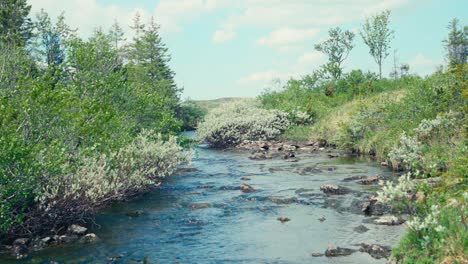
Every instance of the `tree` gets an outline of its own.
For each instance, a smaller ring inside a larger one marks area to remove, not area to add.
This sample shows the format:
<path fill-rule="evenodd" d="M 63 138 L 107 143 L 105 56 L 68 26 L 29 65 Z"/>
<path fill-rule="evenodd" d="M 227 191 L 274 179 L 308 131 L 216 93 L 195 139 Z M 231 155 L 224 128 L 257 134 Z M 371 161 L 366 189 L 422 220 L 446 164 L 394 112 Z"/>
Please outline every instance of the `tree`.
<path fill-rule="evenodd" d="M 444 45 L 447 51 L 447 56 L 450 67 L 454 67 L 458 65 L 467 63 L 468 49 L 468 27 L 466 26 L 462 29 L 459 25 L 460 21 L 456 18 L 455 18 L 449 23 L 448 28 L 450 31 L 447 39 L 444 41 L 445 45 Z"/>
<path fill-rule="evenodd" d="M 65 59 L 65 55 L 64 48 L 62 44 L 62 36 L 57 27 L 53 25 L 49 16 L 46 12 L 42 9 L 36 16 L 37 21 L 35 23 L 35 27 L 37 30 L 36 39 L 37 37 L 36 46 L 36 50 L 39 56 L 43 58 L 48 67 L 60 65 Z"/>
<path fill-rule="evenodd" d="M 323 42 L 314 46 L 316 50 L 323 53 L 327 55 L 330 61 L 325 65 L 325 70 L 331 75 L 333 79 L 338 79 L 342 76 L 343 70 L 341 65 L 348 56 L 353 47 L 353 40 L 355 36 L 354 32 L 348 31 L 343 31 L 338 27 L 329 30 L 329 38 Z"/>
<path fill-rule="evenodd" d="M 28 18 L 31 9 L 31 5 L 28 5 L 26 0 L 0 0 L 0 45 L 17 46 L 24 47 L 32 35 L 32 23 L 30 18 Z"/>
<path fill-rule="evenodd" d="M 389 22 L 390 11 L 386 10 L 381 13 L 374 16 L 370 18 L 367 18 L 360 34 L 365 44 L 369 47 L 369 51 L 372 56 L 379 67 L 379 77 L 382 78 L 382 64 L 384 60 L 388 57 L 390 48 L 390 43 L 394 35 L 394 31 L 389 28 Z"/>
<path fill-rule="evenodd" d="M 119 49 L 119 44 L 120 42 L 125 40 L 124 35 L 123 29 L 120 26 L 117 21 L 114 21 L 114 22 L 109 32 L 109 36 L 110 35 L 113 42 L 114 42 L 115 48 L 115 49 Z"/>

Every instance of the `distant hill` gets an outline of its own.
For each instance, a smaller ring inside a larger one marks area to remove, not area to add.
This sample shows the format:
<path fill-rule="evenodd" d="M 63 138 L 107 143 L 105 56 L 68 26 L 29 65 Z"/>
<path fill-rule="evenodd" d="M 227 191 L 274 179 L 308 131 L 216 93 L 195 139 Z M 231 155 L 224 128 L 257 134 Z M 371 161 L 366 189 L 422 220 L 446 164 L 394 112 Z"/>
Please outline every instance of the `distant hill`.
<path fill-rule="evenodd" d="M 200 107 L 208 111 L 217 107 L 223 104 L 229 103 L 230 102 L 240 100 L 247 99 L 249 98 L 243 97 L 224 97 L 226 98 L 221 98 L 210 100 L 193 100 L 191 101 Z"/>

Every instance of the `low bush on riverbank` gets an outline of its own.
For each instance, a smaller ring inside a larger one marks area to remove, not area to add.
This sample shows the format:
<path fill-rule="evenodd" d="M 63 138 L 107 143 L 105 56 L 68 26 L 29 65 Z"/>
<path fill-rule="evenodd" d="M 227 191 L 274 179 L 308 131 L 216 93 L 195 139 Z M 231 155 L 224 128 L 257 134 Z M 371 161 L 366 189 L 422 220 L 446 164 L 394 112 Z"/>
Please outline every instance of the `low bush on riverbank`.
<path fill-rule="evenodd" d="M 235 146 L 241 143 L 245 140 L 270 140 L 276 138 L 289 127 L 288 113 L 277 110 L 266 110 L 259 107 L 256 102 L 243 100 L 227 104 L 213 110 L 206 116 L 204 121 L 199 126 L 197 134 L 201 141 L 205 141 L 213 147 L 220 148 Z"/>

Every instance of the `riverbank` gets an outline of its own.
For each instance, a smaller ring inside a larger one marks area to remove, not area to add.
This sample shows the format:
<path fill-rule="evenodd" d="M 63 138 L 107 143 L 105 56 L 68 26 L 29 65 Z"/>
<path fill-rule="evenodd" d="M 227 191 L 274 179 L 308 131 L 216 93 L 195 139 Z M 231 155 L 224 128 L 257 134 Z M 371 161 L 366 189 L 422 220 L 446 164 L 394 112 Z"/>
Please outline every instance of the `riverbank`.
<path fill-rule="evenodd" d="M 357 263 L 386 263 L 385 258 L 373 258 L 361 244 L 380 245 L 384 248 L 395 246 L 405 229 L 404 225 L 387 226 L 374 223 L 380 215 L 368 216 L 362 211 L 361 204 L 380 188 L 375 184 L 361 184 L 360 180 L 379 175 L 389 179 L 393 177 L 391 171 L 373 162 L 332 149 L 313 151 L 304 147 L 295 150 L 296 159 L 283 159 L 282 155 L 274 155 L 270 160 L 250 160 L 252 150 L 214 150 L 202 146 L 196 149 L 192 164 L 166 180 L 158 189 L 132 201 L 114 204 L 96 216 L 96 223 L 100 226 L 89 230 L 98 236 L 99 240 L 92 244 L 82 244 L 77 241 L 68 244 L 54 245 L 42 251 L 33 253 L 21 263 L 52 261 L 60 263 L 75 262 L 133 262 L 146 260 L 150 263 L 202 263 L 206 262 L 221 263 L 308 263 L 328 263 L 332 257 L 340 262 Z M 319 188 L 323 185 L 335 185 L 347 188 L 348 192 L 340 194 L 326 193 Z M 345 256 L 330 256 L 344 251 L 334 251 L 332 247 L 350 249 L 352 254 Z M 0 263 L 17 263 L 11 257 L 1 256 Z M 254 191 L 245 191 L 244 185 L 250 186 Z M 329 153 L 338 157 L 329 158 Z"/>

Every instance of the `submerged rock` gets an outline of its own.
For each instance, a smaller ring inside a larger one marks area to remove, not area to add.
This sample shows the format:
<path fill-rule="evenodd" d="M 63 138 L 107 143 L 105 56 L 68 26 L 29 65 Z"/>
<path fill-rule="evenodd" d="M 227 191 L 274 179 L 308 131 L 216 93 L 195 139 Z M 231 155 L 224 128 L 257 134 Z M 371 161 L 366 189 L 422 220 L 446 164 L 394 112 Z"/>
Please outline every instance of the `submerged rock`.
<path fill-rule="evenodd" d="M 245 193 L 251 193 L 256 191 L 253 187 L 247 184 L 241 184 L 240 186 L 240 190 Z"/>
<path fill-rule="evenodd" d="M 310 256 L 315 257 L 321 257 L 325 255 L 323 253 L 315 252 L 310 254 L 312 255 Z"/>
<path fill-rule="evenodd" d="M 366 244 L 364 243 L 359 245 L 362 247 L 358 250 L 361 252 L 364 252 L 369 254 L 374 258 L 376 259 L 387 258 L 391 255 L 391 248 L 386 246 L 376 245 L 378 244 Z"/>
<path fill-rule="evenodd" d="M 360 226 L 355 227 L 353 230 L 358 233 L 364 233 L 368 231 L 370 229 L 368 228 L 367 227 L 363 225 L 358 225 Z"/>
<path fill-rule="evenodd" d="M 382 225 L 399 225 L 404 223 L 406 221 L 400 217 L 398 217 L 391 215 L 386 215 L 378 218 L 373 221 L 375 223 L 373 224 Z"/>
<path fill-rule="evenodd" d="M 241 177 L 240 180 L 245 181 L 250 181 L 251 179 L 247 177 Z"/>
<path fill-rule="evenodd" d="M 317 219 L 321 222 L 323 222 L 327 219 L 323 216 L 322 216 L 319 218 Z"/>
<path fill-rule="evenodd" d="M 290 221 L 291 219 L 287 217 L 282 216 L 280 217 L 279 217 L 276 219 L 282 223 L 284 223 Z"/>
<path fill-rule="evenodd" d="M 350 177 L 345 178 L 341 181 L 345 182 L 349 182 L 359 180 L 361 180 L 366 178 L 366 176 L 352 176 Z"/>
<path fill-rule="evenodd" d="M 263 160 L 272 159 L 272 157 L 263 152 L 261 153 L 257 153 L 249 157 L 249 159 L 254 160 Z"/>
<path fill-rule="evenodd" d="M 298 201 L 299 200 L 295 197 L 286 198 L 278 197 L 269 197 L 268 200 L 276 204 L 286 204 L 297 203 Z"/>
<path fill-rule="evenodd" d="M 73 235 L 65 235 L 57 236 L 55 239 L 57 243 L 64 243 L 64 244 L 73 242 L 77 240 L 78 240 L 79 237 L 77 235 L 71 234 Z"/>
<path fill-rule="evenodd" d="M 337 247 L 333 246 L 329 246 L 325 252 L 325 256 L 330 257 L 334 257 L 347 256 L 352 254 L 356 252 L 357 250 L 346 248 Z"/>
<path fill-rule="evenodd" d="M 146 215 L 146 212 L 142 210 L 134 210 L 136 211 L 128 212 L 126 214 L 127 216 L 132 217 L 138 217 L 144 215 Z"/>
<path fill-rule="evenodd" d="M 349 191 L 347 188 L 340 186 L 332 184 L 326 184 L 320 186 L 320 190 L 327 194 L 332 194 L 336 195 L 348 193 Z"/>
<path fill-rule="evenodd" d="M 210 208 L 211 206 L 211 204 L 207 203 L 193 203 L 195 204 L 191 204 L 190 207 L 192 210 L 196 210 Z"/>

